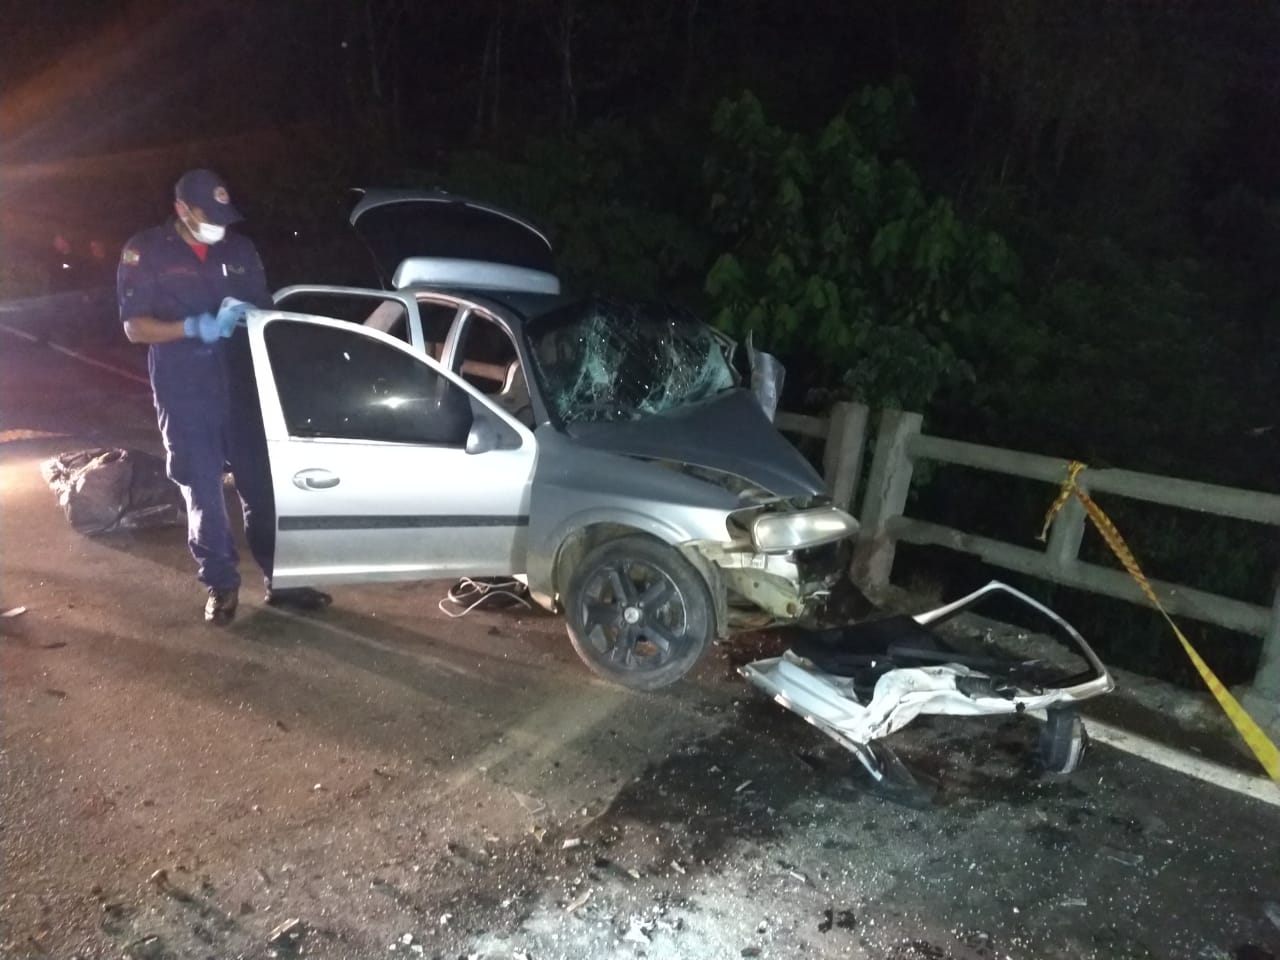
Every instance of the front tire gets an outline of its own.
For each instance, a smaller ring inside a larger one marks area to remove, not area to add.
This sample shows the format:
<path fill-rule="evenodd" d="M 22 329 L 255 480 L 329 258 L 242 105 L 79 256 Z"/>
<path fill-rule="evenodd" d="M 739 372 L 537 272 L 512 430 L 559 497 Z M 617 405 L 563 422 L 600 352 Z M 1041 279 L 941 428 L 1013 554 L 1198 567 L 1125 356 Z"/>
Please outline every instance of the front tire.
<path fill-rule="evenodd" d="M 594 673 L 632 689 L 655 690 L 677 682 L 693 667 L 715 636 L 714 604 L 708 586 L 696 568 L 675 549 L 649 536 L 632 535 L 603 543 L 588 553 L 572 572 L 565 597 L 565 616 L 568 633 L 576 652 Z"/>

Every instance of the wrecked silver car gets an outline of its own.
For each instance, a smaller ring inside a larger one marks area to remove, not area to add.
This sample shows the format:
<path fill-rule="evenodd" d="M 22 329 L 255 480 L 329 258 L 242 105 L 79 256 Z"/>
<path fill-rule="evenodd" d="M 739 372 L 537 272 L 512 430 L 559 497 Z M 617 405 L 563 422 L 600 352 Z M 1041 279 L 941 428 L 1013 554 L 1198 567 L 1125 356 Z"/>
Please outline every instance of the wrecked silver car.
<path fill-rule="evenodd" d="M 564 616 L 572 643 L 591 670 L 633 688 L 655 689 L 682 678 L 712 642 L 741 624 L 798 620 L 822 602 L 845 569 L 838 546 L 856 531 L 856 520 L 832 504 L 820 476 L 774 427 L 741 369 L 735 344 L 686 313 L 665 305 L 564 297 L 552 268 L 549 244 L 535 228 L 507 214 L 441 194 L 366 194 L 350 217 L 376 258 L 388 289 L 300 286 L 279 291 L 274 309 L 250 312 L 248 320 L 279 518 L 274 582 L 280 586 L 417 579 L 516 576 L 539 604 Z"/>

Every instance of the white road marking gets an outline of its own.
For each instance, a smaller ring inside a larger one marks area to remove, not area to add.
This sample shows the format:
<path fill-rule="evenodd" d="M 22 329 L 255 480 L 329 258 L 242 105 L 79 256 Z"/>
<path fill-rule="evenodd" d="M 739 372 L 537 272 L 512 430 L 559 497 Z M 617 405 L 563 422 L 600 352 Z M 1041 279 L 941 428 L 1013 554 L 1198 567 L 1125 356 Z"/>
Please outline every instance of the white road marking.
<path fill-rule="evenodd" d="M 55 344 L 49 343 L 50 348 L 69 357 L 104 370 L 124 378 L 150 387 L 148 378 L 137 373 L 102 361 L 66 347 Z M 39 338 L 28 333 L 5 324 L 0 324 L 0 330 L 34 343 L 40 342 Z"/>
<path fill-rule="evenodd" d="M 136 373 L 93 358 L 59 345 L 50 343 L 50 348 L 69 357 L 99 368 L 143 385 L 150 386 L 149 379 Z"/>
<path fill-rule="evenodd" d="M 0 324 L 0 330 L 4 331 L 33 343 L 39 342 L 38 338 L 26 332 L 9 326 L 4 324 Z"/>
<path fill-rule="evenodd" d="M 1085 724 L 1090 738 L 1183 774 L 1280 808 L 1280 787 L 1264 776 L 1253 775 L 1204 759 L 1103 722 L 1085 717 Z"/>

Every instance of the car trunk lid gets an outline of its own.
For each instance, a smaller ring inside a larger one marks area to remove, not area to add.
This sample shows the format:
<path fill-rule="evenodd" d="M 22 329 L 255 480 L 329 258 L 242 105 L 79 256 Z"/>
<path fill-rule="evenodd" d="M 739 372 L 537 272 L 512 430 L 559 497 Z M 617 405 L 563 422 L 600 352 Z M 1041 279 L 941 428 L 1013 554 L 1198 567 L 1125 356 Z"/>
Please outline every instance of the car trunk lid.
<path fill-rule="evenodd" d="M 531 223 L 501 209 L 440 191 L 407 191 L 377 190 L 364 192 L 349 215 L 350 224 L 372 252 L 384 287 L 394 287 L 400 267 L 411 260 L 420 265 L 435 261 L 455 265 L 468 261 L 514 268 L 516 274 L 526 271 L 554 277 L 554 259 L 551 243 L 545 235 Z M 430 269 L 402 272 L 403 284 L 432 273 Z"/>

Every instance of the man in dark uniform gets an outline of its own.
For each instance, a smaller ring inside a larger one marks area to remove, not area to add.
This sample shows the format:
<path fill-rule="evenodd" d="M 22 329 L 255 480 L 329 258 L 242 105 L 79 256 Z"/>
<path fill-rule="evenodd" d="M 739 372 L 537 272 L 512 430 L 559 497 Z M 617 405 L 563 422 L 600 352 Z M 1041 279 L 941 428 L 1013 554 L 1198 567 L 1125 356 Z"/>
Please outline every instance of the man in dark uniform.
<path fill-rule="evenodd" d="M 247 336 L 240 321 L 249 305 L 271 303 L 261 260 L 251 240 L 225 229 L 241 219 L 222 180 L 209 170 L 192 170 L 176 183 L 175 217 L 162 226 L 145 230 L 130 239 L 122 252 L 116 278 L 121 320 L 130 342 L 149 344 L 148 364 L 158 422 L 166 450 L 168 475 L 181 488 L 188 509 L 188 544 L 198 566 L 198 578 L 208 591 L 204 620 L 219 625 L 231 622 L 238 605 L 238 559 L 222 489 L 225 465 L 229 464 L 240 496 L 247 542 L 267 581 L 267 602 L 315 609 L 329 604 L 329 595 L 309 588 L 273 590 L 271 586 L 276 531 L 274 501 L 266 445 Z"/>

